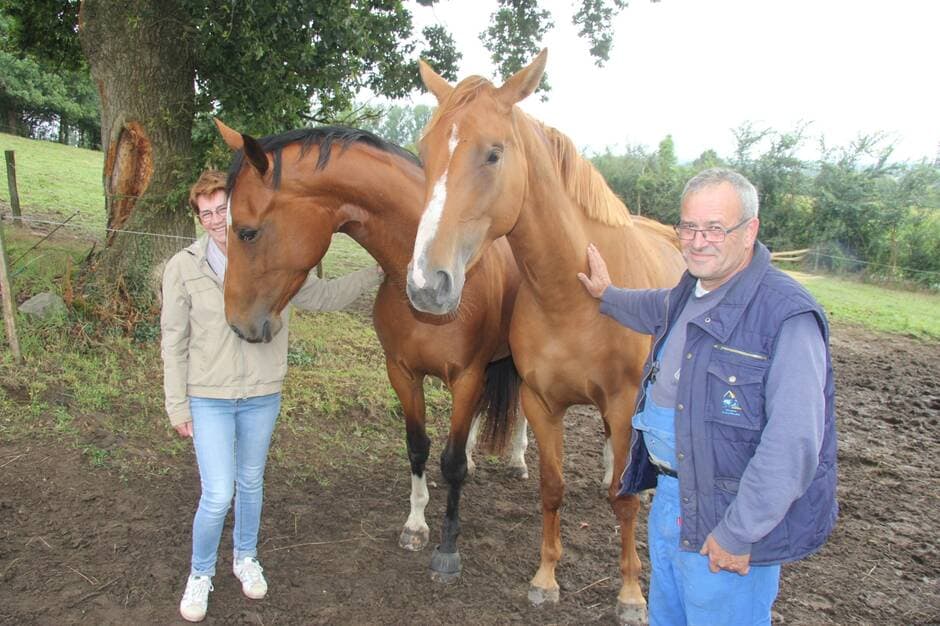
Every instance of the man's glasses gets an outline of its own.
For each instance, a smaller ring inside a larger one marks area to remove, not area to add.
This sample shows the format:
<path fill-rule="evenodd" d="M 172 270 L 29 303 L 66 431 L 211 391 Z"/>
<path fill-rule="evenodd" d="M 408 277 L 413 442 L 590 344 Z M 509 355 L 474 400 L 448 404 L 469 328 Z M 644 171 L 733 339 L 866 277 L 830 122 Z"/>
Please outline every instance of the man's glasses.
<path fill-rule="evenodd" d="M 227 211 L 227 206 L 221 206 L 214 210 L 208 210 L 199 212 L 199 219 L 204 222 L 210 221 L 213 216 L 221 218 L 225 218 Z"/>
<path fill-rule="evenodd" d="M 682 224 L 675 225 L 674 228 L 679 239 L 685 241 L 693 241 L 697 233 L 701 233 L 705 241 L 709 243 L 720 243 L 724 241 L 728 234 L 736 230 L 751 220 L 749 216 L 730 228 L 725 228 L 719 225 L 710 226 L 706 228 L 696 228 L 688 225 Z"/>

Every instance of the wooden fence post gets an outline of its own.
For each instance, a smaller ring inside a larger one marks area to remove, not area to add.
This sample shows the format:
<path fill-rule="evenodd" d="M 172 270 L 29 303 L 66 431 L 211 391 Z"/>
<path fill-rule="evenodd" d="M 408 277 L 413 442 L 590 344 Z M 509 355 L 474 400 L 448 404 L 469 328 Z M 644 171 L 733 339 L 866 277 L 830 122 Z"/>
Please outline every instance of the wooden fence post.
<path fill-rule="evenodd" d="M 15 323 L 15 314 L 16 310 L 13 298 L 12 285 L 9 274 L 4 241 L 3 230 L 2 224 L 0 224 L 0 299 L 2 299 L 3 312 L 7 336 L 15 361 L 18 363 L 22 362 L 22 356 L 19 346 Z"/>
<path fill-rule="evenodd" d="M 16 179 L 15 154 L 13 150 L 6 150 L 5 155 L 8 184 L 10 195 L 10 200 L 14 221 L 14 225 L 21 226 L 21 211 L 19 201 Z"/>

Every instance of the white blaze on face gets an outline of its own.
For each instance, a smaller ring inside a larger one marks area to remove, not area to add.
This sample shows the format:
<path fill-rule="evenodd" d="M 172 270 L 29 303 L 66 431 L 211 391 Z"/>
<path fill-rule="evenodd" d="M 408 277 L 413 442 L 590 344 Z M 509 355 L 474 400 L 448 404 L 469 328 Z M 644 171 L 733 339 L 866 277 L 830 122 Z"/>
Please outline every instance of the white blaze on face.
<path fill-rule="evenodd" d="M 226 202 L 226 226 L 231 228 L 232 224 L 231 201 L 231 199 L 229 195 Z"/>
<path fill-rule="evenodd" d="M 434 185 L 431 197 L 419 223 L 414 250 L 415 254 L 412 270 L 412 280 L 416 287 L 423 288 L 427 282 L 423 270 L 423 258 L 429 244 L 435 237 L 446 200 L 446 183 L 449 166 L 458 143 L 457 125 L 454 123 L 448 144 L 449 152 L 448 163 L 443 173 Z"/>

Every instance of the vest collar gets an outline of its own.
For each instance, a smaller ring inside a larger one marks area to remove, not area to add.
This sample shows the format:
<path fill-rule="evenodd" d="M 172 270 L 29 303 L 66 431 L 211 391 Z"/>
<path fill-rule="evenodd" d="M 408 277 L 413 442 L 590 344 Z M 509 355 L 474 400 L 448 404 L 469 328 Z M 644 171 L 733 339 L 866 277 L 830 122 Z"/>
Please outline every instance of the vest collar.
<path fill-rule="evenodd" d="M 739 322 L 747 306 L 752 300 L 759 286 L 770 266 L 770 252 L 760 241 L 755 241 L 754 253 L 750 262 L 740 273 L 732 278 L 734 282 L 719 304 L 706 313 L 691 321 L 723 343 L 727 340 Z M 693 291 L 697 279 L 686 271 L 676 288 L 678 300 L 683 306 Z M 680 307 L 673 314 L 678 315 Z"/>

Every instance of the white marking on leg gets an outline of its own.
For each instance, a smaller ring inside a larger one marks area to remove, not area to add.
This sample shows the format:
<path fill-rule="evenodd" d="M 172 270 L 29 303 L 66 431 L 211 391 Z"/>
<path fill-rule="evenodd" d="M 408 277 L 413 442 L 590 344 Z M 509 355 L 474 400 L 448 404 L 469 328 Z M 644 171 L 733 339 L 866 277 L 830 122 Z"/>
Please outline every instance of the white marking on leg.
<path fill-rule="evenodd" d="M 520 468 L 520 478 L 528 478 L 527 466 L 525 460 L 525 453 L 528 447 L 527 424 L 525 417 L 520 408 L 517 414 L 518 416 L 513 435 L 510 459 L 510 467 L 516 468 Z"/>
<path fill-rule="evenodd" d="M 449 166 L 458 143 L 457 126 L 455 123 L 448 143 L 449 151 L 448 162 L 441 177 L 437 180 L 433 188 L 431 197 L 424 211 L 420 220 L 415 243 L 411 275 L 412 281 L 417 288 L 423 288 L 427 281 L 423 270 L 425 253 L 430 242 L 435 238 L 446 201 L 446 185 Z"/>
<path fill-rule="evenodd" d="M 479 415 L 473 418 L 467 440 L 465 452 L 466 454 L 468 474 L 473 474 L 475 470 L 475 463 L 472 458 L 472 453 L 474 450 L 477 443 L 482 420 Z"/>
<path fill-rule="evenodd" d="M 612 445 L 609 437 L 607 437 L 604 444 L 603 453 L 604 474 L 603 483 L 604 486 L 608 486 L 611 484 L 613 477 L 613 454 Z"/>
<path fill-rule="evenodd" d="M 420 477 L 412 474 L 412 488 L 410 500 L 411 506 L 411 510 L 408 518 L 405 524 L 406 529 L 413 532 L 430 532 L 425 519 L 425 509 L 429 501 L 429 494 L 427 483 L 426 473 Z"/>

